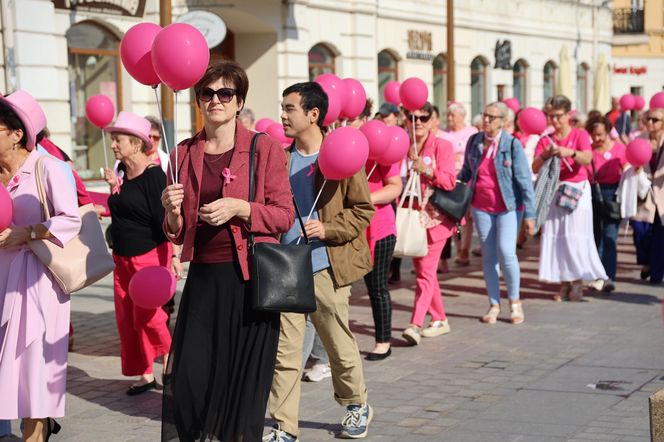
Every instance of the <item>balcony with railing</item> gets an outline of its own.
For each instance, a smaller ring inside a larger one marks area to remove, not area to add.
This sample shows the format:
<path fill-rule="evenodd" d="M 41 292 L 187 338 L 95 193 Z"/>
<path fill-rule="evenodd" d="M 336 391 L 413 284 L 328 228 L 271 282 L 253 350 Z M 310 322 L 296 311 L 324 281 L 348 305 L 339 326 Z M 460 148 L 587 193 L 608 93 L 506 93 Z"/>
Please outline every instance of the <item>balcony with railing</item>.
<path fill-rule="evenodd" d="M 644 33 L 644 9 L 624 8 L 616 8 L 613 12 L 613 30 L 614 34 L 637 34 Z"/>

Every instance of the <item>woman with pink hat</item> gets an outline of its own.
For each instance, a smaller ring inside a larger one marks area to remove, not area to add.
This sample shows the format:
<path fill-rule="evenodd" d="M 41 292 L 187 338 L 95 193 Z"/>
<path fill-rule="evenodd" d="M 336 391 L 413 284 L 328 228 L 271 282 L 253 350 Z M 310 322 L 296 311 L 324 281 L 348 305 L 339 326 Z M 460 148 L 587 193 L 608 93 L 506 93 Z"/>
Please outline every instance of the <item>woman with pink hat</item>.
<path fill-rule="evenodd" d="M 114 291 L 116 318 L 120 339 L 122 372 L 124 376 L 141 376 L 127 391 L 127 395 L 136 395 L 157 387 L 153 372 L 153 363 L 156 358 L 167 355 L 170 348 L 171 338 L 167 325 L 167 315 L 161 308 L 147 309 L 137 306 L 128 294 L 128 286 L 133 275 L 143 268 L 151 266 L 171 267 L 171 247 L 161 228 L 164 217 L 164 212 L 160 200 L 161 193 L 166 185 L 166 177 L 162 169 L 150 160 L 149 153 L 152 149 L 152 143 L 149 137 L 151 124 L 147 119 L 123 110 L 113 125 L 103 129 L 111 134 L 111 147 L 116 159 L 120 161 L 119 176 L 109 169 L 105 169 L 105 179 L 112 188 L 108 203 L 112 220 L 110 231 L 113 244 L 113 255 L 116 266 L 114 273 Z"/>
<path fill-rule="evenodd" d="M 46 117 L 36 100 L 26 92 L 19 90 L 6 97 L 0 97 L 0 182 L 7 190 L 13 202 L 12 224 L 0 233 L 0 393 L 0 419 L 23 419 L 24 440 L 48 440 L 51 434 L 59 432 L 60 426 L 51 418 L 64 417 L 65 407 L 68 339 L 70 316 L 70 296 L 63 293 L 47 268 L 28 247 L 29 240 L 48 240 L 62 247 L 79 233 L 81 223 L 75 191 L 60 162 L 47 156 L 38 164 L 41 155 L 35 148 L 37 135 L 46 125 Z M 38 196 L 36 178 L 38 172 L 43 180 L 51 218 L 44 222 L 42 206 Z"/>

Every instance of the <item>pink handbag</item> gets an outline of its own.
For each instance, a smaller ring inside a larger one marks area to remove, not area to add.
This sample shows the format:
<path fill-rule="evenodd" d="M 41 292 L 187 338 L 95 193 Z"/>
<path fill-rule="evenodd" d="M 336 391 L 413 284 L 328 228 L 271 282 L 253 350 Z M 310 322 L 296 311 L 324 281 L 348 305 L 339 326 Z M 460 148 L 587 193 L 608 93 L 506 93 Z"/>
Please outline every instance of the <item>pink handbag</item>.
<path fill-rule="evenodd" d="M 88 204 L 80 207 L 81 227 L 78 235 L 68 242 L 62 247 L 48 240 L 34 240 L 27 242 L 30 249 L 49 270 L 57 283 L 66 294 L 70 294 L 90 285 L 112 272 L 115 266 L 112 257 L 108 251 L 99 221 L 93 204 Z M 45 156 L 41 156 L 37 161 L 35 169 L 35 176 L 39 199 L 43 207 L 44 221 L 48 221 L 51 217 L 49 212 L 46 193 L 43 181 L 40 165 Z"/>

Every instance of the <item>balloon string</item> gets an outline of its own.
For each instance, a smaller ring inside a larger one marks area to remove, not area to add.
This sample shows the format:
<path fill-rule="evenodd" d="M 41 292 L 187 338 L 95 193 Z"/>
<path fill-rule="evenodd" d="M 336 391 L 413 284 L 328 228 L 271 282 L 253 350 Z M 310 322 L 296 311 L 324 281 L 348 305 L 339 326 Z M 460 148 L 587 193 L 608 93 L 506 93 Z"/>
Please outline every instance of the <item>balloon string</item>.
<path fill-rule="evenodd" d="M 174 123 L 173 135 L 174 133 L 174 139 L 178 138 L 177 137 L 177 124 L 178 102 L 178 97 L 179 91 L 173 91 L 174 95 L 174 117 L 173 119 Z M 177 184 L 179 179 L 178 162 L 178 150 L 176 147 L 175 154 L 175 181 Z"/>
<path fill-rule="evenodd" d="M 305 221 L 305 223 L 309 221 L 312 215 L 318 201 L 321 195 L 325 185 L 328 179 L 324 179 L 323 183 L 317 195 L 310 211 Z M 298 246 L 302 238 L 302 236 L 301 235 L 296 244 Z"/>
<path fill-rule="evenodd" d="M 625 112 L 623 113 L 624 115 L 622 127 L 622 135 L 627 135 L 625 134 L 626 130 L 626 125 L 628 116 L 628 112 Z"/>
<path fill-rule="evenodd" d="M 568 170 L 569 172 L 573 172 L 573 170 L 566 158 L 561 158 L 561 160 Z M 553 140 L 552 140 L 548 134 L 545 135 L 545 136 L 550 142 L 552 146 L 555 145 L 556 145 Z"/>
<path fill-rule="evenodd" d="M 171 176 L 172 182 L 174 183 L 176 182 L 172 164 L 170 160 L 170 153 L 168 137 L 167 138 L 163 120 L 163 116 L 160 102 L 158 93 L 157 92 L 157 85 L 151 87 L 154 91 L 158 110 L 160 116 L 162 135 L 164 140 L 165 146 L 165 151 L 169 156 L 169 168 Z"/>
<path fill-rule="evenodd" d="M 415 129 L 415 116 L 414 114 L 415 113 L 411 114 L 412 120 L 412 132 L 413 146 L 413 150 L 414 154 L 418 155 L 416 142 Z"/>
<path fill-rule="evenodd" d="M 374 165 L 367 176 L 367 179 L 368 181 L 376 168 L 378 164 L 379 163 L 375 162 Z"/>
<path fill-rule="evenodd" d="M 102 128 L 101 133 L 101 135 L 103 144 L 104 158 L 105 169 L 108 169 L 109 167 L 107 153 L 107 149 L 105 137 L 105 134 Z"/>

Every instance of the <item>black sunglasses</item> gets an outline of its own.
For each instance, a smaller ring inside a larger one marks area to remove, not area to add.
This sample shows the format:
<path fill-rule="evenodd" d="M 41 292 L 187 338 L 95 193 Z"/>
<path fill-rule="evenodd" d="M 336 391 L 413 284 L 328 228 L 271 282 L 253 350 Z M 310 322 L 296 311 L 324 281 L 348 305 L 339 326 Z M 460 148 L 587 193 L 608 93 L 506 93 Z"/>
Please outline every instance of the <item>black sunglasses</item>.
<path fill-rule="evenodd" d="M 409 122 L 414 120 L 419 121 L 423 123 L 427 123 L 431 118 L 432 114 L 416 116 L 414 116 L 411 114 L 407 114 L 405 115 Z"/>
<path fill-rule="evenodd" d="M 648 116 L 647 121 L 654 123 L 656 123 L 662 121 L 662 119 L 654 117 L 649 117 Z"/>
<path fill-rule="evenodd" d="M 206 87 L 201 90 L 199 97 L 200 100 L 204 102 L 210 102 L 213 98 L 216 95 L 221 103 L 229 103 L 237 93 L 236 89 L 230 88 L 222 88 L 215 90 Z"/>

